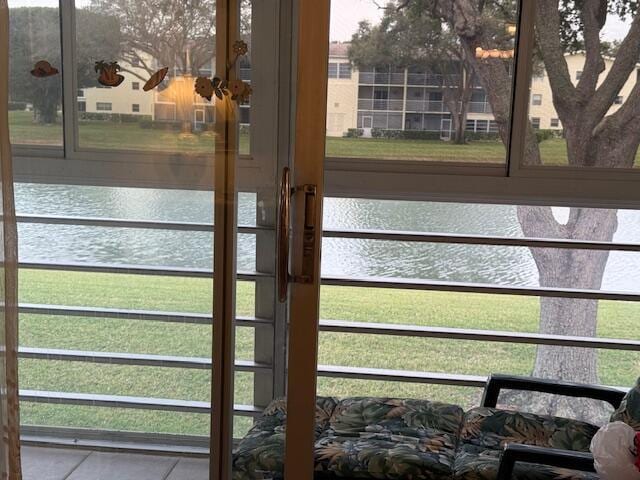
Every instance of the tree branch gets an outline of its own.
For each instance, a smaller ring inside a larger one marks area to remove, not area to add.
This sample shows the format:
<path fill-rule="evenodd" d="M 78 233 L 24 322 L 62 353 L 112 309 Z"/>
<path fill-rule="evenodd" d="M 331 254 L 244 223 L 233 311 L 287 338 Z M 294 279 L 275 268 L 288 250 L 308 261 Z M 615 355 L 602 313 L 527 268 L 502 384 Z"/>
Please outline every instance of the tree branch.
<path fill-rule="evenodd" d="M 581 12 L 584 28 L 584 37 L 586 61 L 583 70 L 582 76 L 577 86 L 579 94 L 583 102 L 591 98 L 596 89 L 599 76 L 605 69 L 605 63 L 601 53 L 600 33 L 606 21 L 607 13 L 607 0 L 587 0 L 585 3 Z"/>
<path fill-rule="evenodd" d="M 621 44 L 613 64 L 605 79 L 595 93 L 589 103 L 589 110 L 588 115 L 592 118 L 602 119 L 611 107 L 615 98 L 628 80 L 630 76 L 635 69 L 640 57 L 640 15 L 636 15 L 633 20 L 631 27 L 627 35 Z"/>
<path fill-rule="evenodd" d="M 559 0 L 540 0 L 537 3 L 536 26 L 537 41 L 541 48 L 541 52 L 553 94 L 554 104 L 561 120 L 565 123 L 567 118 L 572 116 L 577 100 L 577 92 L 572 82 L 569 70 L 565 58 L 560 36 L 560 29 Z"/>

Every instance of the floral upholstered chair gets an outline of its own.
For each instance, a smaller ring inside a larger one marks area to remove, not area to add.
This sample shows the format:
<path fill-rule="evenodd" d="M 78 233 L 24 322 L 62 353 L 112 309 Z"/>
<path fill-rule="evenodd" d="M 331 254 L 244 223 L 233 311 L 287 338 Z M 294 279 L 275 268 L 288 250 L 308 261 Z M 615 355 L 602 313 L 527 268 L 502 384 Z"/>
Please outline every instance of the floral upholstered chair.
<path fill-rule="evenodd" d="M 496 409 L 499 393 L 503 389 L 534 391 L 573 397 L 589 398 L 608 402 L 616 409 L 610 421 L 621 420 L 637 428 L 640 424 L 640 390 L 639 384 L 627 394 L 619 390 L 606 387 L 574 384 L 550 380 L 494 375 L 488 380 L 481 407 L 472 409 L 465 414 L 455 466 L 455 479 L 463 480 L 594 480 L 599 478 L 595 472 L 593 458 L 589 451 L 591 440 L 600 427 L 583 422 L 563 418 Z"/>

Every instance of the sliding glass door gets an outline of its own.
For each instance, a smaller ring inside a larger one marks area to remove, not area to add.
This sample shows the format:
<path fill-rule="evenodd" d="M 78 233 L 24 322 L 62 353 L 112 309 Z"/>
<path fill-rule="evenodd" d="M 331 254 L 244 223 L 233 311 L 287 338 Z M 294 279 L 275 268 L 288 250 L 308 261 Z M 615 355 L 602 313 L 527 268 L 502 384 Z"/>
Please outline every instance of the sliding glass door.
<path fill-rule="evenodd" d="M 253 2 L 242 6 L 233 1 L 228 2 L 228 29 L 251 26 L 250 53 L 247 65 L 253 93 L 250 102 L 250 126 L 238 125 L 240 116 L 225 125 L 225 148 L 217 150 L 215 178 L 216 204 L 213 416 L 212 467 L 212 478 L 257 479 L 281 478 L 312 479 L 316 413 L 316 379 L 324 145 L 329 8 L 328 1 L 298 2 L 283 0 L 271 2 Z M 251 191 L 253 208 L 247 209 L 237 200 Z M 247 130 L 249 148 L 242 156 L 237 154 Z M 237 36 L 229 34 L 228 55 L 232 57 Z M 233 399 L 232 391 L 241 396 L 249 407 Z M 233 438 L 243 438 L 232 455 Z M 251 262 L 246 257 L 247 251 L 254 252 Z M 218 62 L 218 69 L 224 68 L 225 63 Z"/>
<path fill-rule="evenodd" d="M 299 479 L 311 475 L 313 441 L 317 310 L 324 117 L 324 97 L 306 71 L 326 79 L 326 60 L 298 47 L 297 17 L 303 34 L 327 35 L 316 21 L 329 13 L 325 2 L 304 2 L 233 0 L 188 1 L 120 0 L 35 1 L 11 0 L 11 134 L 15 159 L 21 238 L 21 368 L 22 420 L 25 437 L 61 446 L 169 453 L 181 459 L 152 458 L 136 478 L 179 478 L 191 472 L 198 478 L 228 479 L 232 477 L 269 478 L 270 464 L 233 462 L 232 448 L 252 427 L 265 408 L 278 415 L 285 412 L 287 393 L 293 405 L 287 468 Z M 127 460 L 96 453 L 100 468 L 80 467 L 76 477 L 127 476 L 136 467 Z M 274 430 L 272 454 L 285 459 L 284 432 Z M 184 461 L 182 454 L 202 457 L 198 462 Z M 327 45 L 326 39 L 305 45 Z"/>

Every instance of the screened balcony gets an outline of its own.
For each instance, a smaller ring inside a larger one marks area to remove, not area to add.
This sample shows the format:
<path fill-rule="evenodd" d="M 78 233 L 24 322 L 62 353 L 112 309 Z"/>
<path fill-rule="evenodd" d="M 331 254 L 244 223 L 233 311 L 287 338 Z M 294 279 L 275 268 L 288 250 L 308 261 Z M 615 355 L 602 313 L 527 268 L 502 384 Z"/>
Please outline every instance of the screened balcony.
<path fill-rule="evenodd" d="M 312 195 L 309 181 L 279 184 L 283 167 L 308 168 L 309 157 L 322 149 L 316 180 L 323 221 L 317 228 L 322 254 L 316 283 L 319 315 L 305 326 L 317 329 L 317 397 L 343 399 L 358 397 L 443 402 L 466 410 L 479 406 L 489 377 L 497 373 L 603 385 L 626 392 L 638 376 L 640 341 L 634 321 L 640 312 L 640 208 L 635 157 L 616 164 L 577 163 L 563 132 L 533 132 L 533 117 L 543 126 L 555 119 L 529 110 L 533 35 L 520 56 L 486 60 L 505 75 L 500 95 L 470 97 L 468 115 L 458 129 L 444 100 L 428 100 L 427 87 L 441 87 L 443 77 L 398 67 L 359 70 L 359 82 L 325 83 L 329 94 L 321 106 L 296 118 L 297 89 L 313 85 L 311 100 L 321 91 L 301 66 L 322 55 L 297 58 L 288 1 L 279 12 L 265 2 L 244 2 L 239 29 L 250 47 L 249 58 L 238 61 L 237 78 L 252 82 L 251 100 L 237 106 L 237 125 L 219 134 L 225 120 L 214 97 L 195 97 L 196 78 L 229 68 L 230 61 L 207 50 L 214 41 L 212 33 L 200 50 L 189 48 L 163 59 L 176 62 L 163 89 L 146 95 L 139 90 L 147 73 L 136 49 L 96 41 L 125 66 L 122 87 L 102 88 L 93 74 L 93 58 L 84 47 L 83 15 L 99 23 L 93 2 L 51 2 L 38 13 L 16 3 L 14 16 L 29 25 L 36 13 L 54 19 L 51 37 L 64 75 L 50 78 L 56 108 L 46 108 L 14 86 L 10 121 L 19 232 L 20 395 L 25 478 L 88 480 L 116 477 L 171 480 L 208 478 L 215 409 L 219 298 L 213 284 L 226 274 L 234 281 L 231 361 L 233 384 L 231 408 L 233 442 L 237 446 L 274 402 L 298 388 L 289 383 L 292 327 L 296 294 L 280 296 L 281 265 L 290 284 L 304 284 L 310 279 L 287 269 L 296 265 L 294 252 L 281 263 L 282 219 L 278 194 Z M 597 426 L 606 423 L 612 408 L 604 404 L 508 394 L 500 397 L 500 406 L 539 414 L 575 417 Z M 234 158 L 233 213 L 219 222 L 219 154 Z M 214 269 L 221 230 L 233 237 L 224 246 L 236 271 Z M 323 133 L 314 150 L 296 136 L 310 130 Z M 503 21 L 523 23 L 532 18 L 531 8 Z M 500 36 L 500 48 L 509 53 L 516 40 Z M 319 114 L 314 129 L 294 128 Z M 421 98 L 408 98 L 409 85 L 420 86 Z M 333 12 L 350 7 L 346 0 L 333 2 Z M 45 54 L 38 50 L 29 53 L 29 62 Z M 516 61 L 522 80 L 512 78 Z M 565 56 L 573 69 L 581 60 Z M 286 224 L 284 239 L 296 229 Z M 325 138 L 323 126 L 337 134 Z"/>

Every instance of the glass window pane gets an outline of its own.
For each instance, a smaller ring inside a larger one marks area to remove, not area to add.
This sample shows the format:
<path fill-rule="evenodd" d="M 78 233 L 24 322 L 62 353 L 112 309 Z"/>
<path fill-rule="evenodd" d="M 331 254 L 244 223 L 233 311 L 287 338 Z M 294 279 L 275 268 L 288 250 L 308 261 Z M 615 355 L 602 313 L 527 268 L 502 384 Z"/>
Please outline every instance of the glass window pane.
<path fill-rule="evenodd" d="M 334 62 L 330 62 L 328 67 L 329 77 L 330 78 L 338 78 L 338 64 Z"/>
<path fill-rule="evenodd" d="M 351 65 L 348 63 L 342 63 L 340 64 L 339 65 L 339 78 L 344 79 L 351 79 L 352 69 L 351 70 Z"/>
<path fill-rule="evenodd" d="M 536 23 L 536 40 L 529 107 L 530 130 L 527 135 L 527 156 L 522 159 L 523 166 L 541 166 L 591 168 L 633 168 L 636 164 L 640 134 L 637 130 L 638 119 L 634 106 L 640 94 L 637 86 L 640 51 L 640 33 L 631 29 L 632 23 L 637 20 L 638 8 L 625 2 L 608 1 L 600 22 L 582 22 L 588 5 L 581 2 L 563 2 L 560 9 L 545 10 L 545 4 L 536 2 L 536 8 L 543 10 L 536 17 L 545 21 Z M 554 53 L 558 41 L 562 48 L 559 55 Z M 552 28 L 559 21 L 563 29 Z M 625 54 L 631 54 L 630 61 L 625 61 Z"/>
<path fill-rule="evenodd" d="M 401 281 L 448 283 L 451 289 L 461 286 L 582 288 L 597 291 L 639 293 L 639 252 L 617 251 L 612 243 L 640 244 L 640 211 L 478 204 L 467 204 L 346 198 L 326 198 L 324 202 L 324 227 L 336 231 L 406 231 L 474 237 L 476 244 L 391 241 L 368 238 L 324 238 L 321 274 L 327 279 L 349 278 L 350 286 L 324 285 L 321 292 L 321 317 L 325 322 L 365 322 L 378 329 L 374 332 L 322 331 L 319 341 L 319 364 L 342 368 L 378 369 L 383 375 L 390 370 L 400 370 L 415 379 L 398 385 L 391 381 L 363 379 L 356 382 L 341 377 L 323 378 L 321 366 L 318 392 L 324 395 L 348 396 L 363 395 L 393 396 L 439 400 L 438 388 L 419 378 L 424 372 L 486 376 L 495 372 L 561 379 L 569 381 L 630 387 L 637 377 L 638 353 L 633 351 L 581 348 L 503 342 L 419 337 L 415 327 L 458 329 L 457 331 L 481 330 L 490 335 L 496 332 L 638 340 L 639 332 L 632 325 L 640 308 L 639 301 L 588 300 L 573 298 L 534 297 L 502 293 L 449 291 L 413 290 L 402 288 Z M 609 412 L 586 402 L 550 401 L 536 396 L 518 395 L 503 399 L 504 404 L 524 410 L 580 418 L 600 423 Z M 610 252 L 571 248 L 541 248 L 485 245 L 486 237 L 566 239 L 610 242 Z M 453 395 L 442 400 L 477 407 L 482 392 L 470 389 L 463 395 Z M 381 278 L 397 288 L 376 288 L 371 284 Z M 401 337 L 395 335 L 400 327 L 407 333 Z"/>
<path fill-rule="evenodd" d="M 215 96 L 212 102 L 196 94 L 194 86 L 197 76 L 212 78 L 215 73 L 214 59 L 215 39 L 215 1 L 189 2 L 189 8 L 182 9 L 183 21 L 177 21 L 175 17 L 176 4 L 168 4 L 166 12 L 159 11 L 150 18 L 148 3 L 142 0 L 131 0 L 124 2 L 109 2 L 101 0 L 78 0 L 76 4 L 76 39 L 77 81 L 83 95 L 78 104 L 78 144 L 80 149 L 91 149 L 153 151 L 191 155 L 210 155 L 214 149 Z M 164 68 L 168 68 L 165 79 L 147 92 L 144 87 Z M 146 28 L 137 28 L 143 23 Z"/>
<path fill-rule="evenodd" d="M 59 4 L 57 0 L 30 1 L 10 0 L 10 67 L 9 122 L 11 143 L 16 144 L 62 146 L 63 142 L 62 115 L 62 78 Z"/>
<path fill-rule="evenodd" d="M 437 13 L 409 3 L 402 8 L 379 8 L 372 2 L 337 0 L 332 3 L 332 16 L 328 91 L 327 152 L 328 157 L 354 157 L 419 160 L 434 162 L 469 162 L 485 164 L 500 164 L 505 162 L 510 125 L 510 103 L 515 39 L 512 27 L 517 17 L 518 2 L 485 2 L 476 19 L 490 34 L 472 42 L 462 34 L 451 34 L 449 27 L 453 22 L 447 13 Z M 488 126 L 492 120 L 493 129 L 466 129 L 478 120 Z M 471 59 L 465 52 L 470 49 L 476 53 Z M 430 45 L 425 50 L 414 45 Z M 402 25 L 394 29 L 388 25 Z"/>

